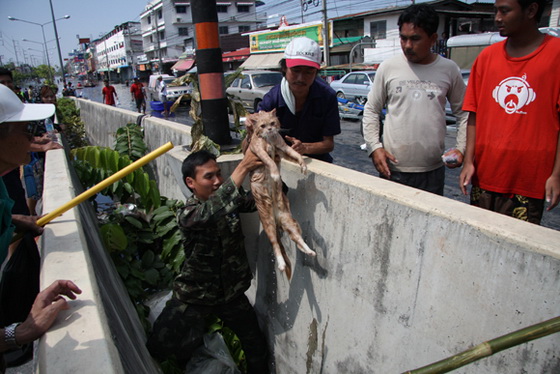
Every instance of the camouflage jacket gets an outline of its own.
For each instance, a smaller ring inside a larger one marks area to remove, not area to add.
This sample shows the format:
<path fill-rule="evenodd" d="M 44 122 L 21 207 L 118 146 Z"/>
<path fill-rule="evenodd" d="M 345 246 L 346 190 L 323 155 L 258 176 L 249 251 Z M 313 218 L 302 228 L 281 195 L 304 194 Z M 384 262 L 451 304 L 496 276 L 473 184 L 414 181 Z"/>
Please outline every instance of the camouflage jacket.
<path fill-rule="evenodd" d="M 248 262 L 245 249 L 244 240 L 239 213 L 246 212 L 252 212 L 256 210 L 255 204 L 251 194 L 246 192 L 241 188 L 237 188 L 230 177 L 207 201 L 202 201 L 193 196 L 186 200 L 185 207 L 178 212 L 178 222 L 184 238 L 185 261 L 180 274 L 176 278 L 174 284 L 174 296 L 180 300 L 187 303 L 206 305 L 215 305 L 227 303 L 245 292 L 250 286 L 252 275 Z"/>

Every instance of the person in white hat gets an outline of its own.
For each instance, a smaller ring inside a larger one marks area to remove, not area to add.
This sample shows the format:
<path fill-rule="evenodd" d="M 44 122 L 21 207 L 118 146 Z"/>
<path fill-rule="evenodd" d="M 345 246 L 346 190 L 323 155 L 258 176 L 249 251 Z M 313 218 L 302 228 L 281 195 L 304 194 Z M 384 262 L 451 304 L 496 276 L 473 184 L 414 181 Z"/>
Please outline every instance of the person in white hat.
<path fill-rule="evenodd" d="M 270 111 L 276 107 L 277 115 L 285 132 L 285 139 L 298 153 L 329 162 L 334 161 L 330 153 L 334 148 L 334 136 L 341 132 L 336 94 L 325 81 L 318 77 L 318 71 L 321 65 L 321 48 L 316 42 L 306 37 L 299 37 L 293 39 L 285 48 L 284 58 L 279 62 L 284 76 L 281 83 L 270 90 L 259 105 L 258 110 Z"/>
<path fill-rule="evenodd" d="M 24 104 L 9 87 L 0 84 L 0 176 L 21 165 L 28 163 L 30 159 L 29 154 L 37 122 L 53 115 L 55 108 L 53 104 Z M 58 280 L 43 291 L 39 293 L 26 320 L 21 323 L 15 323 L 0 330 L 0 352 L 19 348 L 24 344 L 30 343 L 44 334 L 50 327 L 61 310 L 69 308 L 62 294 L 74 300 L 81 291 L 74 283 L 68 280 Z M 0 177 L 0 265 L 6 258 L 14 229 L 12 222 L 11 210 L 13 202 L 9 197 L 3 182 Z M 3 358 L 0 362 L 0 372 L 3 372 Z"/>

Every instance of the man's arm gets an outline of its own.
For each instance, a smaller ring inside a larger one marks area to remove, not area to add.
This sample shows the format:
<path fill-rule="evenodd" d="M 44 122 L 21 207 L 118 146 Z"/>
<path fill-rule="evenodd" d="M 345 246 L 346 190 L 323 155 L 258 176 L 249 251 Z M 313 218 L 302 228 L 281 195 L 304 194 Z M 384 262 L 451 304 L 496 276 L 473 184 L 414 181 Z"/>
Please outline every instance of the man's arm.
<path fill-rule="evenodd" d="M 454 149 L 446 153 L 444 156 L 449 156 L 453 154 L 458 162 L 452 163 L 446 163 L 445 165 L 450 168 L 460 167 L 464 160 L 464 156 L 466 148 L 466 137 L 468 116 L 468 112 L 464 112 L 462 108 L 466 87 L 461 75 L 457 70 L 451 90 L 448 93 L 447 98 L 451 106 L 452 112 L 456 119 L 457 127 L 456 145 Z"/>
<path fill-rule="evenodd" d="M 245 178 L 249 172 L 263 165 L 262 161 L 251 151 L 250 147 L 248 147 L 242 160 L 237 166 L 231 175 L 231 178 L 236 186 L 239 188 L 242 184 Z"/>
<path fill-rule="evenodd" d="M 545 183 L 545 196 L 546 200 L 549 204 L 547 208 L 547 212 L 557 206 L 560 200 L 560 133 L 559 135 L 556 150 L 555 161 L 552 173 Z"/>
<path fill-rule="evenodd" d="M 375 168 L 381 174 L 390 178 L 390 170 L 386 159 L 396 163 L 398 162 L 392 154 L 384 149 L 380 136 L 381 123 L 380 116 L 387 99 L 387 94 L 385 90 L 382 70 L 377 72 L 372 89 L 368 94 L 368 99 L 365 106 L 362 122 L 363 126 L 363 134 L 366 144 L 368 153 L 371 158 Z"/>
<path fill-rule="evenodd" d="M 467 188 L 468 184 L 470 184 L 475 171 L 474 162 L 474 156 L 476 136 L 476 112 L 470 112 L 468 118 L 466 136 L 466 146 L 464 162 L 463 168 L 459 177 L 459 185 L 463 194 L 468 195 Z"/>
<path fill-rule="evenodd" d="M 334 148 L 334 136 L 323 136 L 323 140 L 319 142 L 309 143 L 303 143 L 298 139 L 289 136 L 285 136 L 285 139 L 292 143 L 291 148 L 300 154 L 322 154 L 331 152 Z"/>

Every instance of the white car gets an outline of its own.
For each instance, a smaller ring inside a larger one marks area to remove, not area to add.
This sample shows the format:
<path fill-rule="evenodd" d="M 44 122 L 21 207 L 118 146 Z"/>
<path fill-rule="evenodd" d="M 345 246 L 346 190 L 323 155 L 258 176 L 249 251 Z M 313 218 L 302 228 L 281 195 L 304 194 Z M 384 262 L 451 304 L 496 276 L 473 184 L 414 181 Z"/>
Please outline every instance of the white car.
<path fill-rule="evenodd" d="M 281 82 L 282 78 L 282 74 L 277 71 L 255 70 L 251 71 L 243 71 L 241 77 L 235 79 L 232 83 L 226 90 L 227 94 L 232 96 L 234 100 L 241 102 L 246 109 L 253 112 L 256 111 L 259 104 L 262 100 L 264 96 L 272 87 Z"/>
<path fill-rule="evenodd" d="M 336 92 L 337 97 L 354 101 L 363 105 L 367 100 L 367 96 L 371 89 L 376 72 L 374 71 L 354 71 L 356 72 L 351 72 L 345 75 L 340 79 L 330 83 L 330 87 Z"/>
<path fill-rule="evenodd" d="M 166 74 L 154 74 L 149 77 L 148 88 L 148 96 L 151 101 L 161 101 L 161 92 L 158 92 L 157 88 L 158 86 L 158 79 L 160 75 L 167 86 L 167 101 L 174 101 L 182 95 L 186 94 L 190 95 L 192 92 L 192 85 L 172 86 L 169 85 L 177 78 Z"/>

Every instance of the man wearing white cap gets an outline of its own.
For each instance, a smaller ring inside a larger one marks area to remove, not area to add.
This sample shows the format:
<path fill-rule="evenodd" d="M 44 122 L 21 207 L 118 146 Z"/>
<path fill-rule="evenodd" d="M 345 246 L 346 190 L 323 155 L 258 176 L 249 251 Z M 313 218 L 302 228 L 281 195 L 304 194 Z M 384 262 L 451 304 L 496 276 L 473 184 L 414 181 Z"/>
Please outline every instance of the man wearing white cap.
<path fill-rule="evenodd" d="M 321 61 L 321 49 L 315 41 L 305 37 L 294 38 L 286 47 L 284 57 L 280 63 L 284 77 L 281 83 L 270 90 L 264 97 L 258 108 L 259 110 L 270 111 L 275 108 L 282 128 L 288 132 L 285 138 L 298 153 L 329 162 L 334 161 L 329 153 L 334 149 L 334 136 L 341 133 L 340 118 L 338 112 L 338 104 L 334 90 L 317 76 Z"/>
<path fill-rule="evenodd" d="M 0 84 L 0 176 L 17 167 L 30 161 L 30 149 L 37 123 L 35 121 L 46 119 L 54 114 L 55 107 L 51 104 L 24 104 L 19 99 L 8 87 Z M 15 323 L 0 330 L 0 352 L 20 348 L 22 344 L 30 343 L 44 334 L 50 327 L 61 310 L 68 308 L 67 301 L 59 296 L 64 295 L 72 299 L 76 298 L 75 293 L 81 293 L 80 289 L 72 282 L 67 280 L 58 280 L 46 289 L 39 293 L 26 320 L 21 323 Z M 3 182 L 0 177 L 0 265 L 6 258 L 14 229 L 11 211 L 13 202 L 9 197 Z M 3 372 L 3 358 L 0 362 L 0 372 Z"/>

